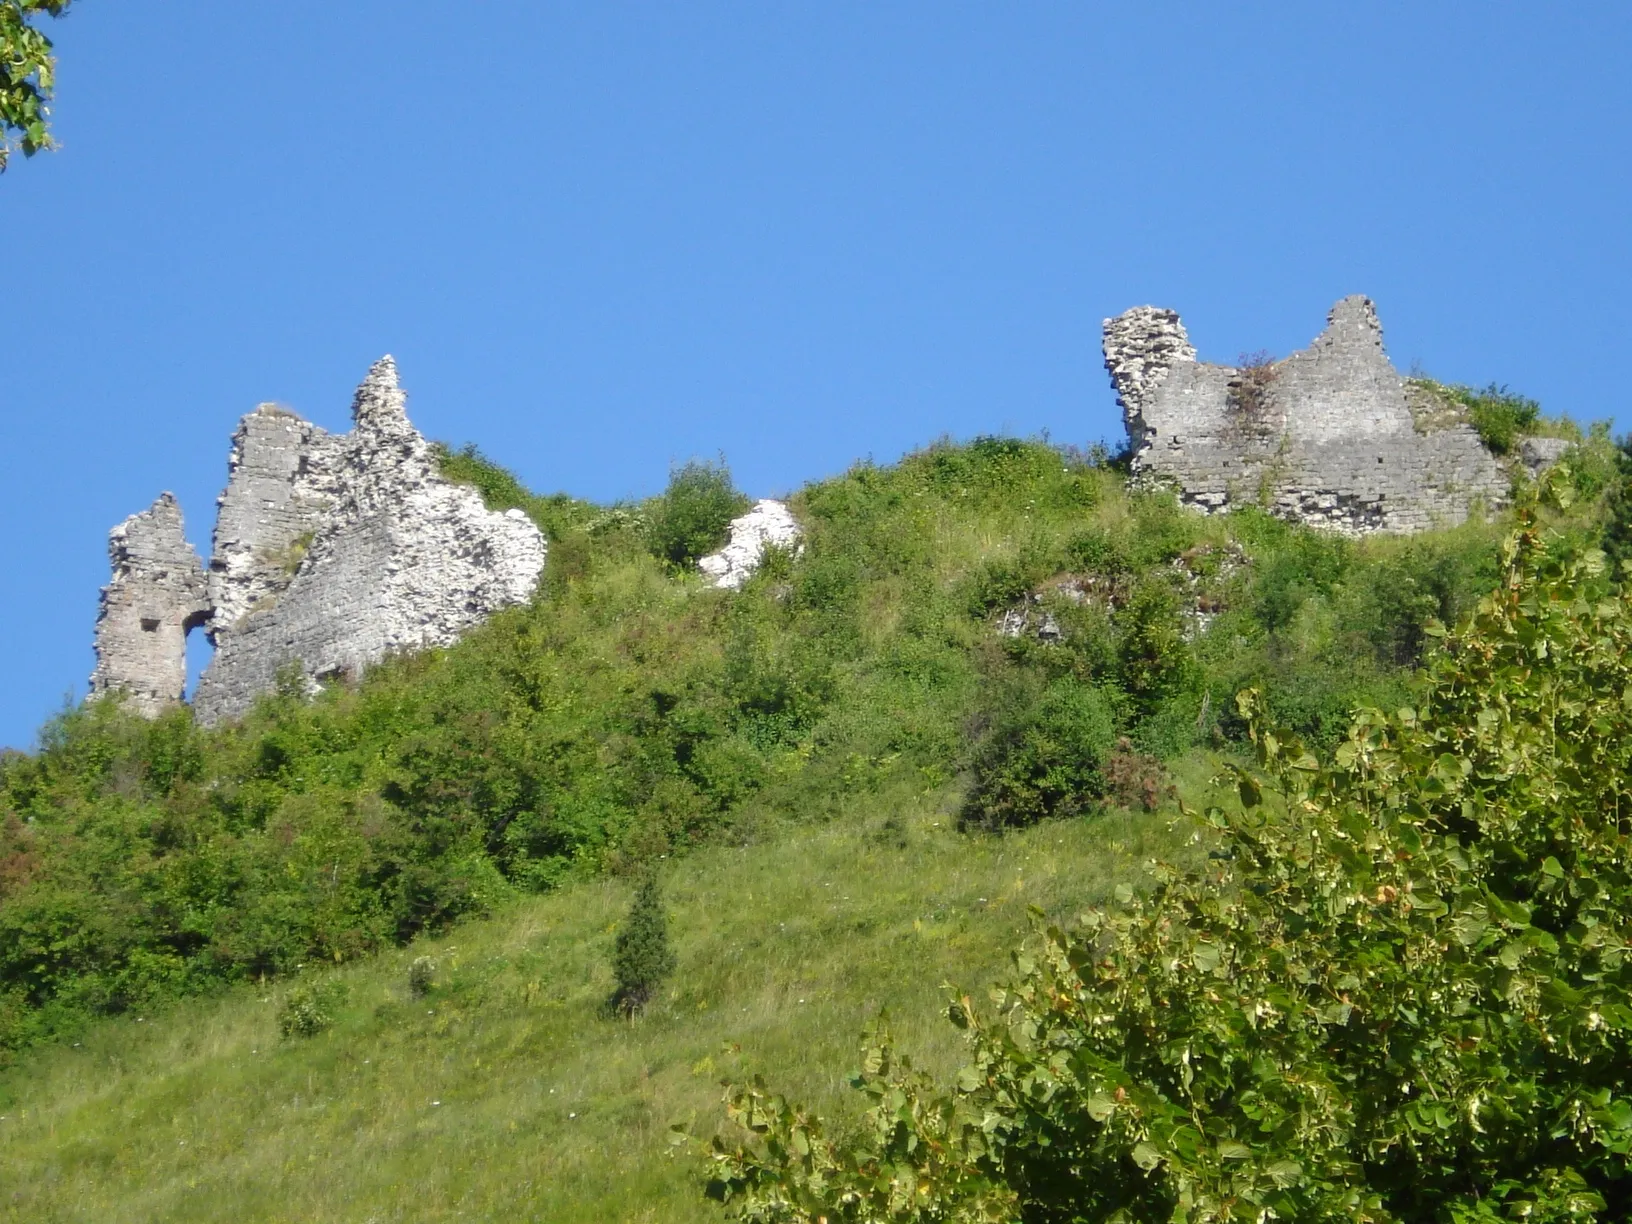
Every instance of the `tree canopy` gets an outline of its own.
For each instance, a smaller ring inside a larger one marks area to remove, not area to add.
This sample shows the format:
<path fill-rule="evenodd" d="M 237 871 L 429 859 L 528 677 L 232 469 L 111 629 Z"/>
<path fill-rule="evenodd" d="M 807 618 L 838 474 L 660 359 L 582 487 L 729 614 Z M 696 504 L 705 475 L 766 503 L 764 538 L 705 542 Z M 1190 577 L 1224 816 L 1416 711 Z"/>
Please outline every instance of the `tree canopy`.
<path fill-rule="evenodd" d="M 6 168 L 11 153 L 19 147 L 26 157 L 53 146 L 49 125 L 49 105 L 55 85 L 55 64 L 52 41 L 35 23 L 41 14 L 57 17 L 65 14 L 72 0 L 0 0 L 0 172 Z"/>

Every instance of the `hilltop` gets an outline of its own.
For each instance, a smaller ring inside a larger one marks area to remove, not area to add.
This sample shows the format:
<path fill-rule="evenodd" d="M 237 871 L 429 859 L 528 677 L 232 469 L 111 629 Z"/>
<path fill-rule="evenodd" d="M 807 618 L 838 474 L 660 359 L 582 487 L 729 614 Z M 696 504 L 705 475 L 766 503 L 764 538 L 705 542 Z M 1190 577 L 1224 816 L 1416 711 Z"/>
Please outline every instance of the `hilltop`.
<path fill-rule="evenodd" d="M 550 561 L 533 602 L 500 612 L 458 642 L 333 679 L 314 700 L 292 681 L 237 723 L 204 729 L 182 708 L 146 720 L 111 698 L 68 711 L 43 731 L 39 751 L 0 766 L 0 1040 L 15 1060 L 0 1082 L 14 1218 L 452 1218 L 461 1211 L 554 1218 L 706 1218 L 693 1170 L 663 1162 L 663 1125 L 711 1109 L 725 1040 L 811 1098 L 832 1099 L 860 1026 L 888 1004 L 906 1043 L 943 1070 L 956 1052 L 932 1016 L 941 981 L 989 982 L 1025 929 L 1024 905 L 1069 912 L 1143 880 L 1143 859 L 1205 854 L 1175 804 L 1244 750 L 1235 692 L 1256 685 L 1275 716 L 1321 750 L 1337 744 L 1356 705 L 1405 705 L 1437 624 L 1460 618 L 1497 575 L 1498 518 L 1403 538 L 1324 535 L 1250 507 L 1206 518 L 1129 479 L 1117 460 L 1032 441 L 994 438 L 934 445 L 888 468 L 863 464 L 788 499 L 806 533 L 802 554 L 775 550 L 739 591 L 713 589 L 691 564 L 745 505 L 722 468 L 690 466 L 653 502 L 610 507 L 532 494 L 474 450 L 439 452 L 443 475 L 477 488 L 489 511 L 521 510 L 549 540 Z M 631 880 L 656 865 L 668 886 L 680 967 L 669 990 L 633 1024 L 608 1011 L 607 947 Z M 1617 456 L 1602 430 L 1580 440 L 1569 469 L 1576 504 L 1552 523 L 1561 554 L 1589 548 L 1618 504 Z M 279 1038 L 275 1016 L 295 985 L 336 979 L 350 987 L 332 1030 L 307 1040 Z M 427 953 L 445 968 L 423 1009 L 407 988 L 406 963 Z"/>

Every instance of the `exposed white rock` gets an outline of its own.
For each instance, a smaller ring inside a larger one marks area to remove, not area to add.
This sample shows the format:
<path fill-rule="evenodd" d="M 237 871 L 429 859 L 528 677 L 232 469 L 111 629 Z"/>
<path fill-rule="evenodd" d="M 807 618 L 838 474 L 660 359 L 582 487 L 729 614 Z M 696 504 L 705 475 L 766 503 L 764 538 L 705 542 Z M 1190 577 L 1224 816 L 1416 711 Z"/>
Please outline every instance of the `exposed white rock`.
<path fill-rule="evenodd" d="M 785 504 L 774 499 L 761 499 L 747 513 L 731 521 L 729 541 L 721 550 L 698 560 L 699 569 L 713 580 L 713 586 L 725 589 L 739 589 L 759 567 L 766 547 L 799 548 L 803 532 Z"/>
<path fill-rule="evenodd" d="M 165 491 L 147 511 L 129 517 L 111 531 L 108 545 L 112 572 L 109 584 L 102 589 L 95 639 L 97 662 L 89 683 L 92 696 L 122 690 L 135 710 L 150 717 L 183 700 L 186 677 L 185 636 L 208 615 L 207 583 L 199 557 L 184 535 L 181 511 L 173 496 Z"/>
<path fill-rule="evenodd" d="M 431 448 L 409 421 L 394 362 L 388 355 L 375 364 L 353 398 L 353 432 L 333 436 L 283 408 L 264 404 L 245 417 L 234 437 L 227 488 L 221 496 L 209 577 L 182 533 L 181 513 L 170 493 L 114 529 L 109 539 L 113 576 L 102 596 L 92 693 L 124 690 L 143 714 L 155 714 L 184 696 L 186 632 L 205 625 L 217 649 L 194 698 L 198 715 L 206 724 L 242 714 L 293 665 L 311 688 L 330 677 L 355 675 L 390 653 L 450 644 L 495 611 L 530 600 L 546 559 L 543 535 L 523 511 L 488 512 L 476 490 L 443 479 Z M 772 528 L 765 538 L 781 539 L 786 532 Z"/>
<path fill-rule="evenodd" d="M 475 489 L 443 479 L 428 444 L 409 421 L 394 362 L 388 355 L 375 364 L 353 398 L 353 432 L 333 437 L 295 418 L 258 409 L 240 427 L 212 565 L 219 600 L 213 626 L 217 653 L 201 679 L 194 705 L 205 723 L 242 714 L 291 664 L 299 667 L 309 687 L 331 677 L 354 676 L 390 653 L 450 644 L 495 611 L 530 599 L 545 561 L 545 543 L 537 527 L 522 511 L 489 512 Z"/>

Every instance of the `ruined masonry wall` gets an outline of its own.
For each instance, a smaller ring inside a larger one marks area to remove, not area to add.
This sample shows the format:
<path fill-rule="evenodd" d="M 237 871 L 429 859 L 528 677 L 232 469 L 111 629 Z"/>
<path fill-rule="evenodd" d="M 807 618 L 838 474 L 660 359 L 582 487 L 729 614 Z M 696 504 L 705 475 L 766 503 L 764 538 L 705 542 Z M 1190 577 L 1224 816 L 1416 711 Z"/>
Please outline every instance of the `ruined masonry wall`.
<path fill-rule="evenodd" d="M 475 490 L 443 479 L 428 445 L 409 421 L 394 363 L 388 356 L 375 364 L 353 398 L 353 431 L 335 436 L 275 405 L 262 405 L 243 419 L 233 439 L 227 488 L 220 497 L 208 575 L 183 535 L 180 511 L 170 494 L 116 528 L 109 539 L 114 578 L 103 592 L 92 693 L 124 690 L 143 714 L 155 714 L 184 695 L 186 631 L 202 625 L 217 648 L 194 697 L 196 714 L 206 724 L 241 715 L 293 665 L 311 689 L 324 678 L 354 675 L 393 652 L 449 644 L 496 611 L 529 600 L 545 561 L 545 540 L 522 511 L 489 512 Z"/>
<path fill-rule="evenodd" d="M 375 365 L 353 398 L 354 431 L 338 438 L 313 429 L 292 456 L 284 444 L 294 433 L 277 433 L 263 420 L 240 432 L 251 443 L 222 500 L 223 516 L 212 570 L 220 590 L 252 605 L 230 620 L 218 605 L 214 628 L 217 653 L 200 681 L 194 704 L 202 722 L 239 716 L 276 683 L 281 669 L 298 664 L 309 686 L 328 678 L 356 675 L 390 653 L 450 644 L 497 610 L 529 600 L 545 561 L 545 543 L 537 527 L 520 511 L 490 512 L 474 489 L 442 479 L 427 443 L 409 421 L 394 364 L 388 356 Z M 232 570 L 232 557 L 250 558 Z"/>
<path fill-rule="evenodd" d="M 1309 347 L 1266 369 L 1253 371 L 1198 362 L 1176 312 L 1140 307 L 1104 322 L 1104 353 L 1134 450 L 1133 471 L 1144 479 L 1173 485 L 1184 502 L 1209 511 L 1262 503 L 1279 515 L 1350 534 L 1374 531 L 1411 532 L 1464 521 L 1475 504 L 1499 505 L 1507 498 L 1508 478 L 1470 426 L 1459 423 L 1419 432 L 1407 402 L 1405 383 L 1386 358 L 1377 314 L 1370 300 L 1354 295 L 1336 303 L 1325 329 Z"/>
<path fill-rule="evenodd" d="M 151 718 L 182 700 L 186 683 L 185 636 L 208 615 L 207 583 L 199 557 L 185 538 L 181 510 L 172 495 L 166 491 L 145 511 L 130 517 L 110 531 L 109 550 L 112 573 L 109 584 L 102 589 L 95 635 L 97 663 L 89 682 L 92 695 L 123 690 L 134 709 Z"/>

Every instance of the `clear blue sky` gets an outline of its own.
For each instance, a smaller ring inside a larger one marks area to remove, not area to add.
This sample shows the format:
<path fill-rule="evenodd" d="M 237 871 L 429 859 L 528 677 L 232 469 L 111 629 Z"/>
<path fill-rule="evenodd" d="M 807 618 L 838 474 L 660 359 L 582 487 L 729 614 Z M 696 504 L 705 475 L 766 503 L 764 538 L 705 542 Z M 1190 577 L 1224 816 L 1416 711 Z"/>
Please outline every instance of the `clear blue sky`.
<path fill-rule="evenodd" d="M 279 0 L 82 0 L 55 28 L 60 58 L 56 154 L 18 162 L 0 179 L 9 351 L 0 406 L 0 742 L 25 746 L 68 691 L 83 695 L 108 527 L 170 488 L 182 500 L 190 534 L 205 552 L 234 422 L 260 400 L 280 400 L 330 428 L 344 428 L 351 389 L 381 352 L 397 355 L 415 420 L 429 437 L 479 444 L 535 486 L 606 500 L 658 491 L 672 462 L 723 451 L 745 490 L 764 495 L 947 435 L 1009 431 L 1083 443 L 1121 431 L 1097 347 L 1100 318 L 1142 302 L 1179 308 L 1204 358 L 1307 344 L 1337 296 L 1364 291 L 1378 302 L 1393 358 L 1451 380 L 1507 383 L 1583 420 L 1621 414 L 1632 266 L 1628 253 L 1632 5 L 1596 4 L 557 4 L 526 0 Z"/>

